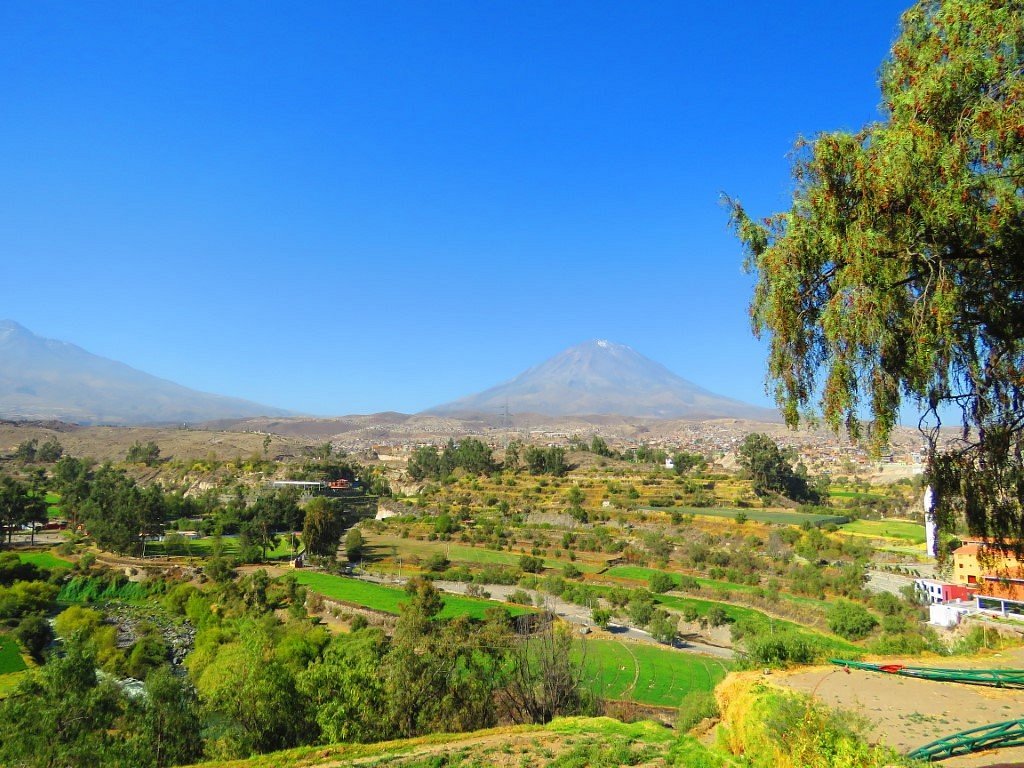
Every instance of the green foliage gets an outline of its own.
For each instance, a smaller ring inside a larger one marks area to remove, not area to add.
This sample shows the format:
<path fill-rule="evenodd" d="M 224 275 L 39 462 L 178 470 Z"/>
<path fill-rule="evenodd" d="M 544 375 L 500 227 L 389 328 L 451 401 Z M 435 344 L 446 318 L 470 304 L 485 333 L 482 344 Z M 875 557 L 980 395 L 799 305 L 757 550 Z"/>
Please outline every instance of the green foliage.
<path fill-rule="evenodd" d="M 146 678 L 145 695 L 132 712 L 134 742 L 144 745 L 144 750 L 151 758 L 153 768 L 193 763 L 199 760 L 203 753 L 203 742 L 200 736 L 202 723 L 199 702 L 195 689 L 189 681 L 172 673 L 169 667 L 163 666 Z"/>
<path fill-rule="evenodd" d="M 0 619 L 16 619 L 27 615 L 45 613 L 52 609 L 60 589 L 56 586 L 43 581 L 16 581 L 7 587 L 0 586 Z"/>
<path fill-rule="evenodd" d="M 799 145 L 793 173 L 796 183 L 792 208 L 758 224 L 736 203 L 731 217 L 758 277 L 751 309 L 755 331 L 769 335 L 768 374 L 788 424 L 797 424 L 801 410 L 819 398 L 828 425 L 861 435 L 861 413 L 870 413 L 873 442 L 881 447 L 896 423 L 904 396 L 928 410 L 931 426 L 939 425 L 944 407 L 961 408 L 965 444 L 940 451 L 937 428 L 930 433 L 929 480 L 936 492 L 939 519 L 950 531 L 961 514 L 973 533 L 1017 540 L 1021 531 L 1022 501 L 1017 489 L 1024 474 L 1024 427 L 1019 416 L 1024 394 L 1024 270 L 1024 199 L 1021 169 L 1024 158 L 1024 45 L 1024 14 L 1019 3 L 996 0 L 919 0 L 902 16 L 901 31 L 881 72 L 884 119 L 855 133 L 827 132 Z"/>
<path fill-rule="evenodd" d="M 329 598 L 398 615 L 401 605 L 409 599 L 402 590 L 375 584 L 351 578 L 301 570 L 296 575 L 298 582 Z M 444 608 L 441 614 L 443 618 L 463 615 L 471 618 L 482 619 L 493 604 L 488 601 L 451 595 L 444 597 Z M 512 608 L 508 609 L 514 616 L 523 613 L 523 609 Z"/>
<path fill-rule="evenodd" d="M 749 768 L 775 768 L 779 763 L 807 768 L 893 768 L 912 764 L 888 748 L 871 746 L 866 739 L 866 720 L 850 712 L 830 709 L 804 696 L 754 685 L 745 698 L 746 708 L 734 713 L 727 709 L 726 716 L 728 730 L 724 734 L 734 753 L 742 753 Z"/>
<path fill-rule="evenodd" d="M 76 643 L 69 643 L 65 656 L 52 659 L 38 673 L 31 675 L 20 684 L 15 694 L 0 703 L 0 718 L 8 734 L 17 734 L 16 738 L 0 738 L 0 764 L 28 768 L 47 768 L 60 765 L 81 765 L 128 766 L 141 764 L 134 761 L 124 734 L 114 728 L 124 703 L 113 683 L 100 683 L 96 676 L 94 659 Z"/>
<path fill-rule="evenodd" d="M 360 560 L 362 556 L 365 544 L 361 531 L 354 526 L 346 535 L 345 540 L 345 546 L 346 556 L 349 562 L 356 562 Z"/>
<path fill-rule="evenodd" d="M 496 467 L 491 448 L 476 438 L 464 438 L 457 446 L 451 439 L 440 453 L 435 446 L 422 446 L 415 450 L 407 466 L 407 472 L 412 479 L 418 481 L 428 479 L 438 480 L 450 476 L 455 469 L 461 469 L 468 474 L 479 475 L 490 474 Z"/>
<path fill-rule="evenodd" d="M 126 453 L 126 463 L 143 464 L 147 466 L 153 466 L 159 461 L 160 449 L 158 445 L 153 441 L 148 441 L 145 445 L 139 441 L 135 441 Z"/>
<path fill-rule="evenodd" d="M 529 555 L 522 555 L 519 560 L 519 566 L 522 571 L 529 573 L 540 573 L 544 568 L 544 562 L 542 558 Z"/>
<path fill-rule="evenodd" d="M 142 536 L 161 533 L 167 510 L 164 494 L 158 486 L 140 487 L 122 470 L 115 469 L 108 464 L 101 467 L 90 481 L 85 480 L 81 490 L 86 494 L 77 504 L 80 518 L 89 533 L 100 547 L 124 554 L 136 553 L 141 550 Z"/>
<path fill-rule="evenodd" d="M 54 638 L 54 633 L 48 621 L 41 615 L 31 615 L 23 618 L 19 623 L 15 631 L 14 635 L 25 650 L 37 663 L 43 660 L 43 652 Z"/>
<path fill-rule="evenodd" d="M 793 664 L 801 665 L 812 664 L 824 657 L 821 647 L 804 636 L 787 630 L 747 635 L 744 639 L 744 646 L 747 652 L 749 663 L 756 667 L 783 667 Z"/>
<path fill-rule="evenodd" d="M 264 625 L 250 624 L 237 640 L 221 644 L 196 680 L 196 686 L 205 710 L 219 719 L 220 726 L 210 739 L 209 750 L 218 757 L 244 757 L 252 753 L 287 748 L 304 742 L 312 726 L 312 715 L 304 699 L 298 696 L 295 677 L 285 665 L 270 657 L 273 644 L 271 636 Z"/>
<path fill-rule="evenodd" d="M 142 600 L 151 594 L 152 590 L 161 587 L 141 582 L 133 582 L 121 573 L 105 571 L 95 575 L 76 575 L 61 586 L 57 599 L 62 603 L 92 603 L 116 600 L 129 602 Z"/>
<path fill-rule="evenodd" d="M 654 613 L 647 626 L 648 630 L 653 638 L 660 643 L 671 644 L 675 641 L 678 635 L 678 617 L 658 608 Z"/>
<path fill-rule="evenodd" d="M 675 472 L 680 475 L 686 474 L 692 470 L 697 469 L 702 469 L 706 466 L 707 462 L 703 454 L 683 451 L 673 454 L 673 467 Z"/>
<path fill-rule="evenodd" d="M 687 732 L 706 719 L 716 717 L 720 714 L 713 692 L 705 690 L 694 690 L 688 692 L 682 699 L 679 706 L 676 722 L 676 728 L 681 732 Z"/>
<path fill-rule="evenodd" d="M 21 462 L 26 463 L 35 461 L 38 445 L 38 439 L 32 439 L 20 442 L 15 451 L 15 459 Z"/>
<path fill-rule="evenodd" d="M 14 552 L 0 553 L 0 586 L 9 585 L 16 581 L 31 581 L 43 579 L 45 575 L 36 564 Z"/>
<path fill-rule="evenodd" d="M 302 538 L 307 551 L 313 555 L 334 559 L 342 534 L 344 525 L 339 504 L 334 500 L 319 496 L 312 499 L 306 504 Z"/>
<path fill-rule="evenodd" d="M 676 587 L 676 581 L 671 574 L 659 571 L 651 575 L 649 581 L 649 587 L 652 592 L 660 594 L 670 591 Z"/>
<path fill-rule="evenodd" d="M 535 446 L 527 446 L 522 452 L 522 459 L 529 472 L 534 475 L 548 474 L 560 477 L 567 473 L 569 469 L 566 459 L 565 449 L 558 447 L 543 448 Z"/>
<path fill-rule="evenodd" d="M 805 501 L 816 503 L 820 500 L 820 494 L 808 484 L 807 478 L 793 469 L 792 462 L 796 459 L 792 451 L 783 451 L 768 435 L 761 433 L 752 433 L 747 435 L 737 452 L 739 463 L 752 479 L 754 492 L 762 496 L 777 493 L 785 495 L 796 501 Z"/>
<path fill-rule="evenodd" d="M 36 453 L 36 460 L 45 463 L 55 463 L 63 456 L 63 448 L 56 438 L 52 437 L 40 445 Z"/>
<path fill-rule="evenodd" d="M 874 615 L 863 606 L 845 599 L 839 599 L 832 603 L 827 612 L 827 620 L 830 630 L 849 640 L 858 640 L 864 638 L 877 626 L 878 622 Z"/>

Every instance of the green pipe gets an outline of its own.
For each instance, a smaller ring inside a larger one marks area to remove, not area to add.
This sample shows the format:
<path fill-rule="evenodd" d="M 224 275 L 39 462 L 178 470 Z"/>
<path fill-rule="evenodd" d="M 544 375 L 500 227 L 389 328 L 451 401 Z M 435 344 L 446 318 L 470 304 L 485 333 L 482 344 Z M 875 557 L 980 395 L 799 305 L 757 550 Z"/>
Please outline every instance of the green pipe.
<path fill-rule="evenodd" d="M 897 664 L 878 664 L 831 658 L 830 662 L 842 667 L 894 674 L 922 679 L 1009 688 L 1024 688 L 1024 669 L 954 669 L 908 666 Z"/>

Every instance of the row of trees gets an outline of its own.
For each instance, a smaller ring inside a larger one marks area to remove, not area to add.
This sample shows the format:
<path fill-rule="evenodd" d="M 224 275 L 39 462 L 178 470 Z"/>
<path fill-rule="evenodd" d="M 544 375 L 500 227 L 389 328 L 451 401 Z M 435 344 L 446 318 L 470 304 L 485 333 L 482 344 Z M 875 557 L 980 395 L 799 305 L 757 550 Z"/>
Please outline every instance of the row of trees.
<path fill-rule="evenodd" d="M 488 474 L 496 469 L 497 465 L 493 457 L 491 448 L 476 438 L 466 438 L 456 444 L 451 438 L 440 452 L 435 446 L 422 446 L 415 451 L 409 462 L 407 471 L 412 479 L 417 481 L 427 479 L 439 480 L 452 474 L 458 468 L 470 474 Z"/>
<path fill-rule="evenodd" d="M 423 446 L 415 450 L 408 464 L 407 470 L 411 478 L 418 481 L 429 479 L 438 480 L 450 476 L 457 468 L 469 474 L 481 475 L 490 473 L 502 468 L 514 472 L 525 470 L 535 475 L 544 474 L 563 476 L 569 469 L 565 449 L 558 447 L 538 447 L 514 441 L 507 447 L 503 466 L 494 459 L 491 448 L 477 438 L 466 438 L 457 444 L 451 439 L 440 452 L 435 446 Z"/>
<path fill-rule="evenodd" d="M 123 470 L 108 464 L 95 468 L 87 461 L 65 455 L 54 467 L 52 482 L 61 495 L 61 505 L 75 527 L 80 523 L 100 547 L 124 554 L 137 554 L 141 549 L 144 538 L 163 533 L 168 523 L 202 517 L 201 527 L 208 534 L 238 534 L 241 540 L 240 557 L 244 560 L 265 559 L 270 548 L 276 547 L 280 531 L 303 531 L 303 539 L 312 554 L 333 556 L 345 527 L 341 501 L 322 497 L 314 498 L 303 508 L 295 491 L 288 489 L 263 492 L 251 503 L 240 489 L 223 505 L 216 493 L 195 499 L 164 490 L 158 485 L 140 486 Z M 5 488 L 18 486 L 15 481 L 6 480 L 0 487 L 0 515 L 4 509 Z M 41 492 L 23 489 L 20 498 L 30 501 L 42 498 Z"/>

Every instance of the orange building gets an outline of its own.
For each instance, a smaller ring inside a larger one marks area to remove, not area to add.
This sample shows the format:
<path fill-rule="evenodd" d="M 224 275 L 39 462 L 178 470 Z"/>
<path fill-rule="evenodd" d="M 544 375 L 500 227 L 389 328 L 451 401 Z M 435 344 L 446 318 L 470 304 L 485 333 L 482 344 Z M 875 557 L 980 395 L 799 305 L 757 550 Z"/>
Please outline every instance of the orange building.
<path fill-rule="evenodd" d="M 953 552 L 953 579 L 956 584 L 976 586 L 987 592 L 986 588 L 998 582 L 1011 582 L 1024 580 L 1024 564 L 1012 550 L 1004 549 L 991 540 L 982 538 L 966 539 L 963 545 Z"/>

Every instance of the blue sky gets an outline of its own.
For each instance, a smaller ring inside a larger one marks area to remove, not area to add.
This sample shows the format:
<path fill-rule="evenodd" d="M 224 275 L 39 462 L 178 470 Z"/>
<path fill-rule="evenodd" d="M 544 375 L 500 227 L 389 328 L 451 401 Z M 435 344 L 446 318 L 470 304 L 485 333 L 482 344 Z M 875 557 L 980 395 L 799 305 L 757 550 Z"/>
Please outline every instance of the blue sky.
<path fill-rule="evenodd" d="M 764 405 L 764 347 L 750 335 L 747 308 L 751 283 L 718 196 L 727 191 L 761 216 L 786 206 L 790 187 L 788 154 L 797 135 L 858 126 L 878 117 L 877 70 L 895 36 L 903 2 L 673 2 L 57 3 L 10 0 L 0 5 L 0 266 L 0 317 L 189 386 L 318 414 L 418 410 L 495 384 L 571 345 L 596 337 L 628 344 L 685 377 L 725 395 Z"/>

